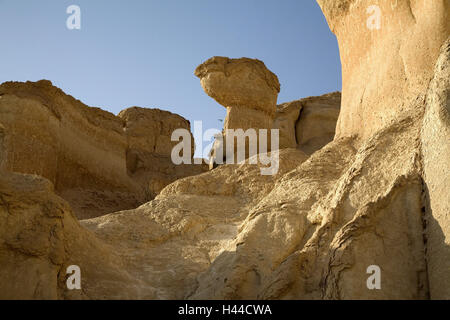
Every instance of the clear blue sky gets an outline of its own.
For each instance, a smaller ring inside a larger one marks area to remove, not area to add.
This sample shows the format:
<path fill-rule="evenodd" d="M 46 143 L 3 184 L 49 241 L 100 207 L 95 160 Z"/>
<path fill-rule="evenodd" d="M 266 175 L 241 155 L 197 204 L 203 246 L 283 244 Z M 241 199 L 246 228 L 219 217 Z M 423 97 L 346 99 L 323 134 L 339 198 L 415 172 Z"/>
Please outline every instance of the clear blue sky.
<path fill-rule="evenodd" d="M 204 93 L 197 78 L 193 74 L 196 66 L 212 56 L 244 57 L 257 58 L 265 62 L 266 66 L 278 76 L 281 84 L 279 103 L 298 99 L 303 97 L 341 90 L 341 77 L 339 53 L 335 36 L 330 31 L 319 7 L 314 0 L 155 0 L 140 1 L 82 0 L 74 1 L 52 0 L 0 0 L 0 82 L 48 79 L 67 93 L 91 106 L 100 107 L 116 114 L 121 110 L 130 106 L 155 107 L 179 114 L 191 121 L 202 120 L 204 129 L 223 127 L 218 120 L 225 118 L 225 109 Z M 73 3 L 81 7 L 81 30 L 69 30 L 66 26 L 67 17 L 66 8 Z"/>

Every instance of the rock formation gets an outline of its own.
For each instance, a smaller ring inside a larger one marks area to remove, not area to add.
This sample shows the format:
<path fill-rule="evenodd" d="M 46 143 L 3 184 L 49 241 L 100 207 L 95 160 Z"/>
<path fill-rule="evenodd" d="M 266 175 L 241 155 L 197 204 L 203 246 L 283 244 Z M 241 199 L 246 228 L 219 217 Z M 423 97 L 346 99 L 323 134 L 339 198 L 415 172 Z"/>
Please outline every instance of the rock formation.
<path fill-rule="evenodd" d="M 172 144 L 170 140 L 171 132 L 176 128 L 190 129 L 189 122 L 183 118 L 165 111 L 135 108 L 124 110 L 117 117 L 110 113 L 97 108 L 91 108 L 67 95 L 46 80 L 31 83 L 6 82 L 0 86 L 0 118 L 8 134 L 5 150 L 5 167 L 12 171 L 37 174 L 48 179 L 53 183 L 58 194 L 69 201 L 79 218 L 88 218 L 115 211 L 133 208 L 153 198 L 163 187 L 179 178 L 203 172 L 202 166 L 190 166 L 176 167 L 171 163 L 170 154 Z"/>
<path fill-rule="evenodd" d="M 448 0 L 425 1 L 415 0 L 376 1 L 373 3 L 366 0 L 318 0 L 332 32 L 337 36 L 341 56 L 343 87 L 342 92 L 342 109 L 336 132 L 337 137 L 357 135 L 362 139 L 368 138 L 381 128 L 399 119 L 402 115 L 414 112 L 414 102 L 417 97 L 424 94 L 433 75 L 433 69 L 443 43 L 449 35 L 450 10 Z M 380 19 L 379 29 L 369 29 L 371 18 Z M 372 13 L 368 8 L 374 5 L 377 10 Z"/>
<path fill-rule="evenodd" d="M 202 86 L 207 94 L 216 100 L 218 103 L 227 108 L 227 114 L 224 125 L 223 142 L 217 141 L 213 148 L 212 161 L 215 161 L 215 151 L 219 148 L 223 148 L 222 154 L 226 160 L 227 156 L 225 149 L 227 132 L 228 129 L 241 129 L 245 131 L 249 129 L 253 129 L 257 130 L 262 129 L 270 130 L 273 126 L 273 122 L 276 110 L 276 104 L 280 86 L 277 76 L 266 68 L 265 64 L 261 61 L 254 59 L 245 58 L 237 59 L 232 59 L 224 57 L 213 57 L 196 68 L 195 75 L 200 78 Z M 247 150 L 247 157 L 252 156 Z"/>
<path fill-rule="evenodd" d="M 332 141 L 310 155 L 312 146 L 319 146 L 330 137 L 329 128 L 333 113 L 330 104 L 316 97 L 303 122 L 300 108 L 309 102 L 285 105 L 276 124 L 285 130 L 284 149 L 273 151 L 279 154 L 280 170 L 274 176 L 262 176 L 256 164 L 224 165 L 202 174 L 180 179 L 165 187 L 155 199 L 135 209 L 118 212 L 78 222 L 68 203 L 56 195 L 50 182 L 41 176 L 4 172 L 0 176 L 0 298 L 93 299 L 117 298 L 136 299 L 450 299 L 450 196 L 449 192 L 450 126 L 450 25 L 448 1 L 379 1 L 382 16 L 381 29 L 366 29 L 367 8 L 372 2 L 351 0 L 318 0 L 331 28 L 337 35 L 342 56 L 343 80 L 342 104 L 336 135 Z M 82 289 L 70 291 L 65 284 L 65 268 L 72 264 L 80 266 L 82 273 Z M 7 114 L 0 114 L 8 151 L 10 138 L 18 140 L 18 150 L 30 139 L 48 141 L 32 131 L 23 142 L 12 134 Z M 367 285 L 369 266 L 378 266 L 381 271 L 381 290 L 369 290 Z M 57 116 L 46 99 L 39 96 L 47 111 L 46 118 L 35 117 L 35 122 L 55 126 Z M 35 103 L 22 98 L 24 94 L 2 95 L 0 110 L 4 110 L 19 98 L 25 107 Z M 321 109 L 325 113 L 323 130 L 311 132 L 303 129 L 311 118 L 317 125 Z M 141 146 L 142 136 L 133 134 L 133 148 L 139 154 L 149 152 Z M 221 83 L 220 71 L 210 79 Z M 23 133 L 33 129 L 22 124 Z M 105 114 L 96 123 L 109 119 Z M 41 175 L 49 170 L 42 166 Z"/>
<path fill-rule="evenodd" d="M 427 223 L 427 243 L 429 248 L 427 254 L 429 281 L 431 290 L 431 298 L 442 299 L 450 299 L 450 194 L 449 190 L 450 174 L 450 82 L 450 39 L 447 39 L 436 64 L 435 72 L 427 93 L 426 106 L 421 135 L 421 146 L 423 166 L 424 192 L 426 197 Z"/>
<path fill-rule="evenodd" d="M 263 62 L 255 59 L 244 58 L 238 59 L 231 59 L 224 57 L 213 57 L 197 67 L 194 74 L 200 78 L 202 86 L 207 94 L 213 98 L 220 104 L 227 108 L 227 117 L 225 123 L 225 129 L 271 128 L 273 119 L 276 109 L 277 96 L 280 91 L 280 85 L 277 76 L 267 69 Z"/>
<path fill-rule="evenodd" d="M 280 149 L 287 148 L 298 148 L 309 155 L 318 150 L 333 140 L 340 109 L 341 99 L 341 94 L 336 92 L 317 97 L 311 97 L 279 105 L 276 111 L 273 128 L 280 130 Z"/>
<path fill-rule="evenodd" d="M 211 160 L 214 164 L 216 160 L 217 149 L 221 149 L 225 159 L 227 158 L 225 149 L 227 129 L 268 129 L 279 129 L 280 140 L 278 148 L 298 148 L 304 152 L 311 154 L 333 140 L 341 102 L 341 96 L 339 92 L 329 94 L 319 97 L 311 97 L 276 106 L 277 98 L 280 89 L 280 85 L 277 76 L 266 68 L 262 61 L 247 58 L 233 59 L 222 57 L 214 57 L 197 67 L 195 73 L 201 80 L 201 84 L 207 94 L 213 98 L 219 103 L 227 108 L 227 115 L 225 121 L 222 141 L 216 140 L 211 153 Z M 270 152 L 270 138 L 267 145 Z M 247 152 L 247 157 L 252 156 Z"/>
<path fill-rule="evenodd" d="M 117 116 L 122 119 L 124 124 L 124 130 L 128 143 L 126 154 L 126 160 L 127 170 L 132 179 L 142 186 L 147 193 L 145 199 L 153 199 L 164 187 L 177 179 L 201 173 L 207 170 L 206 165 L 191 165 L 187 164 L 177 165 L 172 164 L 171 155 L 172 148 L 179 142 L 171 142 L 171 133 L 177 129 L 185 129 L 190 131 L 190 122 L 178 115 L 157 109 L 150 109 L 134 107 L 122 111 Z M 194 142 L 192 137 L 191 146 L 191 155 L 194 155 Z"/>

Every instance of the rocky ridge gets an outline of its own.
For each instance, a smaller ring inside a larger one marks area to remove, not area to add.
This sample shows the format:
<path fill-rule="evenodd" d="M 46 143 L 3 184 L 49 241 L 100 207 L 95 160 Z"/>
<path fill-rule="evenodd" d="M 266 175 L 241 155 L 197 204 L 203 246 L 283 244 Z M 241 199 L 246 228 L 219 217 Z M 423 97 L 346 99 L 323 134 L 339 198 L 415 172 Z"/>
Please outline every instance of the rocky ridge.
<path fill-rule="evenodd" d="M 182 177 L 196 174 L 206 171 L 206 166 L 194 165 L 174 166 L 170 158 L 171 147 L 177 143 L 170 141 L 172 131 L 179 128 L 190 130 L 190 124 L 186 119 L 166 111 L 134 107 L 124 110 L 117 116 L 98 108 L 89 107 L 52 85 L 50 81 L 43 80 L 36 82 L 5 82 L 0 87 L 0 121 L 5 129 L 5 165 L 7 169 L 16 172 L 37 174 L 48 179 L 53 183 L 58 194 L 68 201 L 80 219 L 93 217 L 114 211 L 133 208 L 152 199 L 168 184 Z"/>

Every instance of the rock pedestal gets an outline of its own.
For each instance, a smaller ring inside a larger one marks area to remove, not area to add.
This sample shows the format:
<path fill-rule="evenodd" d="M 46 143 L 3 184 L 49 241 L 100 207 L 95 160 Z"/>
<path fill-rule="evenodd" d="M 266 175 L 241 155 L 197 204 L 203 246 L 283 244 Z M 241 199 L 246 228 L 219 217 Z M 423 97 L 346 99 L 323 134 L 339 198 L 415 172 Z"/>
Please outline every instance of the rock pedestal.
<path fill-rule="evenodd" d="M 266 68 L 265 64 L 261 61 L 247 58 L 233 59 L 222 57 L 213 57 L 196 68 L 195 75 L 200 78 L 202 87 L 208 95 L 215 99 L 218 103 L 227 108 L 227 115 L 225 120 L 223 141 L 226 143 L 227 130 L 231 129 L 235 130 L 242 129 L 245 131 L 249 129 L 254 129 L 258 132 L 259 129 L 272 129 L 276 108 L 277 97 L 280 90 L 280 85 L 277 76 Z M 217 148 L 221 148 L 224 144 L 216 143 L 212 152 L 212 162 L 216 161 L 215 155 Z M 224 153 L 224 158 L 231 156 Z M 270 139 L 268 142 L 270 148 Z M 247 156 L 249 156 L 247 149 Z"/>

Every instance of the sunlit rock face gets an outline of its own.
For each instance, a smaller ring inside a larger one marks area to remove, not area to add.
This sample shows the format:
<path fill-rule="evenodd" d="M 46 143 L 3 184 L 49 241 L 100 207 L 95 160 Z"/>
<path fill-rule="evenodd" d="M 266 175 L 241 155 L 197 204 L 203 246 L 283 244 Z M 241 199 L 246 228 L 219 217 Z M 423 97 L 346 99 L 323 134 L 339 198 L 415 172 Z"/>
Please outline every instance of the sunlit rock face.
<path fill-rule="evenodd" d="M 190 131 L 190 122 L 180 116 L 167 111 L 134 107 L 124 110 L 117 116 L 100 108 L 90 107 L 66 94 L 47 80 L 34 82 L 6 82 L 0 85 L 0 120 L 4 133 L 3 160 L 5 168 L 15 172 L 36 174 L 48 179 L 53 183 L 58 194 L 70 203 L 77 216 L 81 219 L 90 218 L 117 211 L 134 208 L 152 199 L 168 184 L 180 178 L 204 172 L 207 168 L 200 165 L 191 165 L 175 166 L 171 160 L 171 149 L 177 143 L 171 141 L 171 133 L 178 128 Z"/>
<path fill-rule="evenodd" d="M 265 112 L 271 117 L 275 114 L 277 97 L 280 90 L 280 85 L 276 75 L 266 68 L 265 64 L 259 60 L 246 58 L 234 59 L 223 57 L 213 57 L 196 68 L 195 75 L 200 78 L 201 84 L 206 93 L 213 98 L 220 104 L 228 108 L 241 108 L 252 109 Z"/>
<path fill-rule="evenodd" d="M 340 92 L 334 92 L 325 95 L 305 98 L 298 100 L 278 105 L 273 127 L 279 129 L 279 145 L 280 149 L 289 148 L 297 148 L 306 153 L 311 154 L 320 149 L 333 140 L 335 133 L 336 123 L 339 115 L 341 104 L 341 96 Z"/>
<path fill-rule="evenodd" d="M 5 137 L 5 130 L 4 126 L 0 123 L 0 170 L 2 170 L 4 161 L 5 157 L 6 159 L 4 143 Z"/>
<path fill-rule="evenodd" d="M 440 48 L 450 33 L 450 1 L 446 0 L 425 1 L 421 0 L 388 0 L 384 1 L 352 0 L 318 0 L 330 27 L 337 37 L 341 56 L 343 84 L 342 91 L 342 108 L 337 128 L 337 137 L 357 135 L 363 139 L 370 136 L 381 128 L 398 119 L 403 114 L 415 111 L 413 102 L 417 96 L 424 94 L 431 79 Z"/>
<path fill-rule="evenodd" d="M 418 158 L 417 171 L 422 180 L 425 255 L 429 287 L 428 296 L 437 299 L 450 299 L 450 239 L 450 200 L 448 190 L 448 175 L 450 168 L 448 144 L 450 140 L 449 101 L 449 46 L 450 24 L 450 0 L 424 1 L 417 0 L 369 1 L 343 0 L 318 0 L 331 29 L 337 36 L 341 56 L 343 80 L 342 105 L 337 127 L 335 140 L 344 137 L 355 137 L 360 144 L 387 128 L 400 128 L 403 121 L 408 118 L 413 119 L 412 126 L 422 126 L 420 132 L 410 140 L 410 145 L 416 144 L 414 155 Z M 398 132 L 391 132 L 391 139 L 398 139 Z"/>
<path fill-rule="evenodd" d="M 444 45 L 435 68 L 435 73 L 427 94 L 426 109 L 424 117 L 421 137 L 423 162 L 424 192 L 427 200 L 426 209 L 428 213 L 427 220 L 428 260 L 429 279 L 431 290 L 431 297 L 437 299 L 450 299 L 450 194 L 449 190 L 450 174 L 450 37 Z"/>

